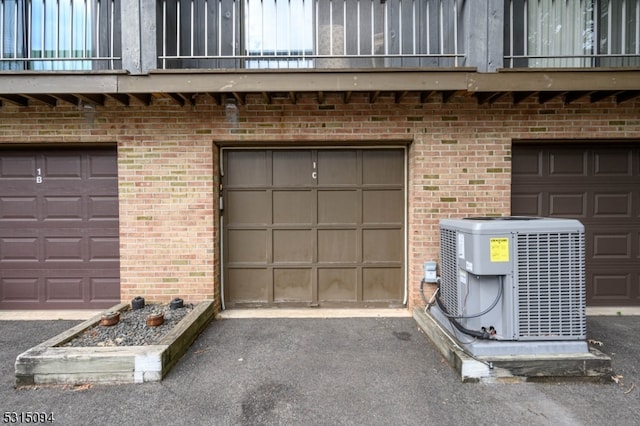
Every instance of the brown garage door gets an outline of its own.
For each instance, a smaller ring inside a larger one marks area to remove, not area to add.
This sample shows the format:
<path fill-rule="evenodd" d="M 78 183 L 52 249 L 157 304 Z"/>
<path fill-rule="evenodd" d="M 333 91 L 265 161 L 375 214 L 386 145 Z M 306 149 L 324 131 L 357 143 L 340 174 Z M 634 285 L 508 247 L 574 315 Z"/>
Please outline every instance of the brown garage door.
<path fill-rule="evenodd" d="M 513 145 L 512 214 L 577 218 L 585 225 L 587 282 L 587 303 L 592 306 L 608 306 L 640 305 L 640 148 L 629 144 L 606 143 L 579 145 Z"/>
<path fill-rule="evenodd" d="M 388 306 L 402 303 L 404 292 L 404 152 L 400 149 L 378 150 L 341 149 L 337 150 L 305 150 L 229 150 L 224 152 L 224 280 L 225 302 L 227 306 L 309 305 L 333 306 Z"/>
<path fill-rule="evenodd" d="M 104 308 L 120 301 L 117 174 L 116 150 L 112 148 L 78 149 L 0 149 L 0 309 L 23 309 Z"/>

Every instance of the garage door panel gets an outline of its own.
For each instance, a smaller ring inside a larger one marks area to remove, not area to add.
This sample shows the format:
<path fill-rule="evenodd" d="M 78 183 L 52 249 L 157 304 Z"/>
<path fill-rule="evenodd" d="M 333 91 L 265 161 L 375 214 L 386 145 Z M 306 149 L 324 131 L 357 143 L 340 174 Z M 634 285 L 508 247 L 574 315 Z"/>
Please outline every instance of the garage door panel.
<path fill-rule="evenodd" d="M 525 151 L 527 152 L 522 152 L 512 158 L 512 171 L 513 175 L 523 176 L 530 177 L 528 178 L 542 176 L 543 172 L 542 163 L 542 153 L 535 151 Z"/>
<path fill-rule="evenodd" d="M 285 187 L 308 186 L 313 183 L 313 161 L 311 151 L 273 151 L 273 185 L 277 187 Z"/>
<path fill-rule="evenodd" d="M 95 271 L 90 279 L 89 296 L 90 301 L 102 303 L 103 305 L 110 306 L 120 301 L 119 282 L 119 277 L 109 276 L 109 271 L 104 271 L 104 275 L 100 273 L 102 271 Z"/>
<path fill-rule="evenodd" d="M 110 155 L 94 155 L 90 157 L 88 165 L 89 167 L 88 174 L 90 179 L 107 179 L 113 182 L 113 178 L 117 178 L 117 157 Z"/>
<path fill-rule="evenodd" d="M 119 202 L 117 196 L 89 196 L 87 206 L 87 219 L 94 222 L 101 221 L 119 221 Z"/>
<path fill-rule="evenodd" d="M 368 224 L 402 224 L 404 213 L 403 190 L 365 190 L 363 193 L 363 223 Z"/>
<path fill-rule="evenodd" d="M 238 305 L 269 305 L 306 304 L 315 306 L 321 303 L 354 306 L 377 304 L 396 304 L 401 302 L 404 289 L 404 149 L 369 149 L 268 149 L 255 156 L 241 154 L 264 161 L 264 174 L 269 177 L 266 183 L 247 187 L 247 180 L 236 178 L 238 172 L 229 168 L 240 163 L 235 150 L 226 151 L 223 158 L 225 173 L 223 177 L 224 217 L 224 248 L 225 304 L 230 307 Z M 256 272 L 262 264 L 269 273 L 264 276 Z M 256 279 L 262 284 L 246 284 L 246 279 Z M 364 275 L 363 270 L 372 266 L 379 268 Z M 251 238 L 248 234 L 262 232 L 261 238 Z M 369 288 L 366 300 L 363 290 Z"/>
<path fill-rule="evenodd" d="M 54 179 L 77 180 L 82 179 L 82 171 L 83 159 L 82 155 L 61 155 L 51 154 L 46 157 L 45 158 L 43 170 L 44 181 L 47 182 Z"/>
<path fill-rule="evenodd" d="M 268 217 L 269 205 L 267 201 L 267 195 L 266 191 L 227 191 L 225 199 L 225 209 L 229 214 L 225 215 L 230 219 L 229 225 L 236 225 L 249 224 L 266 225 L 268 222 Z"/>
<path fill-rule="evenodd" d="M 365 229 L 363 232 L 363 262 L 401 262 L 403 258 L 403 237 L 401 233 L 394 229 Z"/>
<path fill-rule="evenodd" d="M 358 181 L 358 164 L 356 151 L 319 151 L 317 155 L 318 161 L 318 181 L 319 185 L 337 186 L 338 185 L 349 186 L 357 185 Z"/>
<path fill-rule="evenodd" d="M 593 251 L 592 255 L 594 260 L 605 260 L 609 261 L 613 259 L 631 259 L 632 255 L 632 247 L 633 235 L 627 232 L 615 233 L 608 231 L 600 232 L 595 231 L 587 233 L 587 235 L 591 234 L 591 236 Z"/>
<path fill-rule="evenodd" d="M 318 224 L 356 224 L 359 220 L 360 215 L 359 212 L 359 196 L 357 191 L 328 191 L 318 190 Z"/>
<path fill-rule="evenodd" d="M 609 218 L 614 217 L 631 217 L 632 213 L 632 200 L 633 196 L 631 192 L 621 193 L 603 193 L 597 192 L 593 194 L 594 208 L 593 217 L 605 217 Z"/>
<path fill-rule="evenodd" d="M 542 213 L 542 193 L 528 193 L 526 194 L 518 194 L 512 196 L 512 211 L 517 213 L 517 215 L 526 216 L 540 216 Z"/>
<path fill-rule="evenodd" d="M 0 220 L 7 221 L 7 220 L 22 221 L 30 221 L 32 222 L 37 221 L 38 210 L 36 197 L 27 196 L 23 197 L 5 197 L 0 197 Z"/>
<path fill-rule="evenodd" d="M 22 268 L 25 262 L 35 263 L 39 262 L 39 241 L 37 237 L 0 237 L 0 263 L 5 264 L 1 267 L 7 268 L 9 263 L 17 262 Z"/>
<path fill-rule="evenodd" d="M 80 237 L 48 237 L 44 239 L 44 259 L 45 263 L 54 262 L 83 262 L 84 258 L 83 253 L 86 251 L 84 245 L 84 239 Z"/>
<path fill-rule="evenodd" d="M 357 237 L 357 229 L 322 229 L 318 231 L 318 261 L 321 263 L 353 263 L 358 262 Z"/>
<path fill-rule="evenodd" d="M 120 300 L 119 276 L 119 228 L 117 165 L 116 149 L 105 147 L 69 148 L 65 147 L 45 148 L 28 148 L 0 150 L 0 173 L 3 183 L 0 187 L 0 277 L 0 309 L 106 308 Z M 100 282 L 100 288 L 93 288 Z M 94 293 L 100 297 L 93 298 Z"/>
<path fill-rule="evenodd" d="M 307 263 L 312 262 L 314 258 L 314 237 L 312 231 L 308 229 L 282 229 L 273 231 L 273 259 L 274 263 L 298 263 L 302 262 Z"/>
<path fill-rule="evenodd" d="M 595 270 L 591 272 L 592 277 L 593 287 L 592 299 L 596 302 L 613 302 L 623 304 L 628 304 L 632 297 L 632 274 L 628 273 L 621 273 L 610 270 Z"/>
<path fill-rule="evenodd" d="M 266 151 L 248 151 L 234 151 L 227 154 L 225 173 L 225 177 L 227 185 L 237 187 L 262 187 L 267 185 L 267 174 Z"/>
<path fill-rule="evenodd" d="M 549 211 L 551 216 L 558 217 L 587 217 L 587 195 L 584 193 L 551 193 L 548 195 L 549 203 Z"/>
<path fill-rule="evenodd" d="M 267 232 L 264 230 L 254 230 L 238 229 L 238 230 L 228 230 L 228 261 L 238 263 L 267 263 Z"/>
<path fill-rule="evenodd" d="M 18 276 L 23 274 L 15 273 L 15 272 L 0 279 L 2 286 L 2 292 L 1 294 L 3 302 L 19 302 L 38 303 L 41 292 L 39 291 L 40 286 L 40 279 L 36 276 Z"/>
<path fill-rule="evenodd" d="M 275 302 L 311 302 L 312 298 L 312 268 L 296 269 L 287 268 L 285 269 L 274 269 L 273 297 Z"/>
<path fill-rule="evenodd" d="M 21 155 L 13 153 L 4 154 L 2 159 L 0 159 L 0 176 L 4 179 L 14 179 L 35 181 L 36 171 L 36 155 Z"/>
<path fill-rule="evenodd" d="M 638 289 L 638 277 L 640 273 L 640 194 L 638 183 L 640 179 L 640 149 L 635 145 L 602 142 L 598 144 L 568 145 L 562 148 L 541 144 L 513 145 L 514 170 L 512 176 L 512 214 L 576 218 L 584 224 L 586 240 L 587 305 L 640 305 Z M 516 166 L 537 157 L 542 158 L 543 172 L 541 176 L 522 175 L 515 170 Z"/>
<path fill-rule="evenodd" d="M 311 224 L 313 219 L 313 211 L 309 208 L 313 194 L 309 191 L 273 191 L 273 224 Z"/>
<path fill-rule="evenodd" d="M 75 196 L 76 197 L 64 196 L 47 196 L 43 198 L 44 204 L 43 220 L 51 222 L 56 221 L 83 221 L 83 197 Z"/>
<path fill-rule="evenodd" d="M 106 236 L 101 237 L 95 236 L 91 236 L 89 240 L 88 260 L 91 262 L 117 262 L 119 258 L 119 238 L 116 236 L 112 237 Z"/>
<path fill-rule="evenodd" d="M 552 149 L 549 154 L 549 176 L 587 176 L 587 157 L 586 153 L 578 150 L 571 149 L 567 150 L 561 149 L 556 150 Z"/>
<path fill-rule="evenodd" d="M 358 272 L 357 268 L 318 268 L 318 299 L 322 302 L 357 302 L 357 294 Z"/>
<path fill-rule="evenodd" d="M 269 292 L 268 290 L 271 285 L 271 279 L 269 276 L 270 269 L 241 268 L 243 269 L 234 268 L 227 270 L 229 280 L 234 284 L 228 287 L 227 292 L 228 297 L 235 302 L 244 303 L 254 302 L 265 303 L 269 301 Z"/>
<path fill-rule="evenodd" d="M 373 150 L 369 151 L 363 151 L 363 155 L 362 166 L 363 170 L 362 175 L 362 181 L 363 185 L 404 185 L 404 153 L 400 150 L 392 150 L 388 151 L 382 150 Z"/>
<path fill-rule="evenodd" d="M 49 277 L 45 279 L 45 290 L 47 295 L 46 300 L 54 302 L 69 301 L 84 301 L 84 277 Z"/>
<path fill-rule="evenodd" d="M 395 283 L 402 279 L 400 268 L 363 268 L 362 275 L 363 273 L 363 300 L 368 301 L 399 300 L 402 298 L 402 288 L 397 286 Z"/>
<path fill-rule="evenodd" d="M 629 149 L 617 150 L 613 149 L 609 150 L 596 150 L 594 152 L 594 169 L 593 171 L 595 176 L 633 176 L 633 150 Z"/>
<path fill-rule="evenodd" d="M 114 269 L 66 269 L 42 270 L 18 270 L 2 271 L 0 279 L 2 306 L 6 309 L 75 309 L 88 308 L 98 309 L 110 307 L 120 302 L 119 281 L 119 274 L 114 274 Z"/>

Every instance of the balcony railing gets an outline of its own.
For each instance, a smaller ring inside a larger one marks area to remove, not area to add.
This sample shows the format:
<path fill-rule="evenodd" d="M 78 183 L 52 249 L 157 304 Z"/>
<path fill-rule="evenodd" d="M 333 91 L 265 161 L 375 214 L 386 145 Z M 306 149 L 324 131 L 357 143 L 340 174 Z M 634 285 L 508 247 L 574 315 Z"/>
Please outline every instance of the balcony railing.
<path fill-rule="evenodd" d="M 72 70 L 121 69 L 120 13 L 119 0 L 0 0 L 0 70 Z"/>
<path fill-rule="evenodd" d="M 475 12 L 483 8 L 482 3 L 459 0 L 148 0 L 137 2 L 126 0 L 0 0 L 0 70 L 127 70 L 133 73 L 144 73 L 154 69 L 177 69 L 389 68 L 477 66 L 481 70 L 509 67 L 640 67 L 640 0 L 504 0 L 504 43 L 498 43 L 486 28 L 494 22 L 476 22 Z M 470 41 L 476 47 L 470 51 Z"/>
<path fill-rule="evenodd" d="M 513 68 L 518 67 L 613 67 L 640 66 L 640 0 L 505 0 L 505 67 Z"/>
<path fill-rule="evenodd" d="M 366 68 L 377 67 L 456 67 L 464 64 L 464 49 L 461 29 L 463 0 L 181 0 L 159 0 L 158 23 L 161 42 L 158 46 L 158 67 L 162 69 L 177 68 Z"/>

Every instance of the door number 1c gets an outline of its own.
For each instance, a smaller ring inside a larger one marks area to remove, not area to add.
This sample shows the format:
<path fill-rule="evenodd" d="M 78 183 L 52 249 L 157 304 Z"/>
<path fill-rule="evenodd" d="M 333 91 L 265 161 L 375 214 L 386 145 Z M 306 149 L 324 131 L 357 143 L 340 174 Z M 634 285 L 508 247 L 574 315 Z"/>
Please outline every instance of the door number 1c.
<path fill-rule="evenodd" d="M 314 160 L 313 165 L 313 170 L 311 175 L 313 180 L 317 179 L 317 164 Z"/>
<path fill-rule="evenodd" d="M 36 183 L 40 184 L 43 183 L 43 179 L 42 172 L 41 168 L 37 168 L 36 171 L 37 172 L 36 177 Z"/>

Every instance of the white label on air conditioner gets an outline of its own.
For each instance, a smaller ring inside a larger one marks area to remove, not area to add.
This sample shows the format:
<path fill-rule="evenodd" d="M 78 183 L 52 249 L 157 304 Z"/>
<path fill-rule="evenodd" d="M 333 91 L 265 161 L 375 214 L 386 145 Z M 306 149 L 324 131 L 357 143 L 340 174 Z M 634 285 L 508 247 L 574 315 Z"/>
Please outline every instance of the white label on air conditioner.
<path fill-rule="evenodd" d="M 466 263 L 466 270 L 470 272 L 473 272 L 473 263 L 468 261 Z"/>
<path fill-rule="evenodd" d="M 459 234 L 457 235 L 458 239 L 457 244 L 458 254 L 458 258 L 463 259 L 464 259 L 465 247 L 465 241 L 464 234 Z"/>
<path fill-rule="evenodd" d="M 464 270 L 459 270 L 459 282 L 463 284 L 467 284 L 467 277 L 468 275 L 466 271 Z"/>

